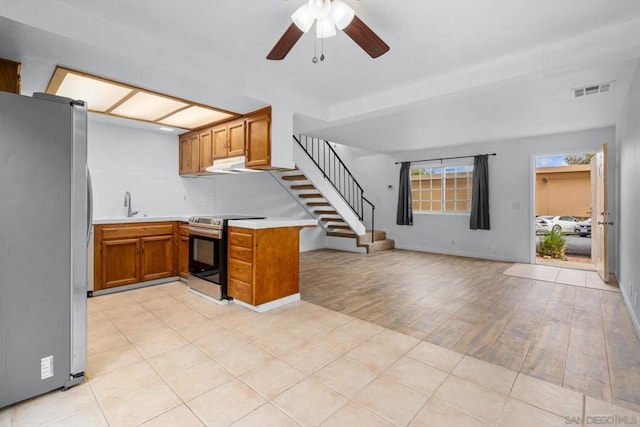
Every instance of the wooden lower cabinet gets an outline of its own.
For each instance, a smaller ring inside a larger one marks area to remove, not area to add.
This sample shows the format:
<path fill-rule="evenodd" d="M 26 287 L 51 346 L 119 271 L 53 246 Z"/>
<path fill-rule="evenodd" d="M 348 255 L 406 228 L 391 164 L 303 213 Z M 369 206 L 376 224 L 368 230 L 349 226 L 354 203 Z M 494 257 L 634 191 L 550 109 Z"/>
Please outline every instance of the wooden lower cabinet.
<path fill-rule="evenodd" d="M 136 283 L 139 281 L 140 247 L 140 239 L 136 238 L 134 239 L 127 239 L 103 241 L 100 247 L 100 269 L 95 270 L 101 272 L 100 281 L 95 283 L 100 285 L 96 290 Z"/>
<path fill-rule="evenodd" d="M 140 281 L 148 281 L 173 276 L 175 271 L 174 264 L 174 240 L 173 235 L 146 237 L 140 238 L 141 244 L 140 269 Z"/>
<path fill-rule="evenodd" d="M 94 291 L 175 276 L 177 272 L 176 252 L 177 232 L 177 222 L 155 222 L 151 223 L 110 224 L 96 225 L 94 231 L 95 238 L 94 247 Z"/>
<path fill-rule="evenodd" d="M 188 224 L 179 224 L 178 249 L 178 273 L 181 278 L 187 279 L 189 272 L 189 249 L 190 251 L 189 239 Z"/>
<path fill-rule="evenodd" d="M 249 304 L 256 306 L 291 295 L 299 293 L 299 227 L 291 227 L 260 229 L 255 230 L 237 227 L 229 227 L 228 252 L 229 261 L 228 268 L 228 295 Z"/>

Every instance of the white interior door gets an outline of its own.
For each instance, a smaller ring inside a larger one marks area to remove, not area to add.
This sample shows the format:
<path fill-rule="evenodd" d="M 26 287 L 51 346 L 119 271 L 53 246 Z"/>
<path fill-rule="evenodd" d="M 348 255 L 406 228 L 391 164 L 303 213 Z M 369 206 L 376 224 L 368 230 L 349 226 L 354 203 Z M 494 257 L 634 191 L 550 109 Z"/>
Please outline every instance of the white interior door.
<path fill-rule="evenodd" d="M 608 249 L 608 235 L 609 217 L 607 191 L 607 144 L 603 144 L 592 159 L 591 164 L 592 202 L 592 257 L 598 273 L 604 282 L 609 282 Z"/>

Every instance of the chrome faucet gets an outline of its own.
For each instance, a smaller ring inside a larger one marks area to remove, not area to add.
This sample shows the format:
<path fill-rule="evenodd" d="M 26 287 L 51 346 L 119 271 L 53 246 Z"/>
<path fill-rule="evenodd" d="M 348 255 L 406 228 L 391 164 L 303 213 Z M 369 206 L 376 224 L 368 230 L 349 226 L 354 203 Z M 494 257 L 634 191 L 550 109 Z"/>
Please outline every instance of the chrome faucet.
<path fill-rule="evenodd" d="M 124 207 L 127 207 L 127 217 L 132 217 L 139 213 L 139 211 L 132 211 L 131 208 L 131 195 L 129 191 L 126 191 L 125 194 L 124 203 Z"/>

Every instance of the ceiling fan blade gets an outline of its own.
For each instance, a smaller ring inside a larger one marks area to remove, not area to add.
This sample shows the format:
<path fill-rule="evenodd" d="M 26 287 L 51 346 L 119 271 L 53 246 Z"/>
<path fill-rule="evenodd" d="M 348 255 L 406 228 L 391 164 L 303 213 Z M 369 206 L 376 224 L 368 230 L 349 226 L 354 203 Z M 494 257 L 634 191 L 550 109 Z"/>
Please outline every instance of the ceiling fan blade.
<path fill-rule="evenodd" d="M 390 47 L 379 37 L 362 21 L 356 16 L 354 16 L 353 21 L 342 30 L 367 53 L 373 58 L 377 58 L 390 50 Z"/>
<path fill-rule="evenodd" d="M 293 22 L 287 29 L 281 37 L 267 56 L 267 59 L 272 60 L 280 60 L 284 59 L 289 52 L 304 33 Z"/>

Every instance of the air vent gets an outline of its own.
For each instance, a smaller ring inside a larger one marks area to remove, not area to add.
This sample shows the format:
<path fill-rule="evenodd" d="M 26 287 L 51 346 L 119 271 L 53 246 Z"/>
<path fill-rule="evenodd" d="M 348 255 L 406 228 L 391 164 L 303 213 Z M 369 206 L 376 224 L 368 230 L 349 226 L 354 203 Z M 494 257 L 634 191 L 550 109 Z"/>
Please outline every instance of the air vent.
<path fill-rule="evenodd" d="M 572 89 L 574 99 L 580 98 L 591 95 L 602 93 L 610 92 L 613 88 L 614 81 L 610 81 L 612 82 L 608 82 L 577 88 Z"/>

